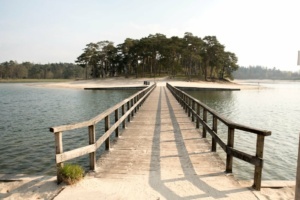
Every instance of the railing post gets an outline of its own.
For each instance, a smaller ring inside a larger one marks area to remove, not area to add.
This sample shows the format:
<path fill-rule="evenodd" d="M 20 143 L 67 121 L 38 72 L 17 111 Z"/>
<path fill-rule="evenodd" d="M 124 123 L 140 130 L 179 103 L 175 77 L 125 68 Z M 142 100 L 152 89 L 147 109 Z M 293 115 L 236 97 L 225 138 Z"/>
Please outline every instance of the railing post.
<path fill-rule="evenodd" d="M 189 112 L 188 111 L 188 102 L 187 97 L 188 96 L 184 95 L 185 109 L 185 113 Z"/>
<path fill-rule="evenodd" d="M 197 116 L 198 114 L 196 121 L 196 128 L 200 128 L 199 127 L 200 122 L 198 116 L 200 117 L 200 106 L 198 102 L 197 104 Z"/>
<path fill-rule="evenodd" d="M 127 103 L 127 111 L 131 110 L 130 109 L 130 99 Z M 128 117 L 128 122 L 130 122 L 130 120 L 131 114 L 129 112 Z"/>
<path fill-rule="evenodd" d="M 105 132 L 109 130 L 110 126 L 110 116 L 109 115 L 105 117 Z M 108 137 L 105 141 L 105 150 L 109 150 L 110 148 L 110 137 Z"/>
<path fill-rule="evenodd" d="M 188 97 L 188 117 L 192 116 L 191 115 L 191 99 L 192 98 Z"/>
<path fill-rule="evenodd" d="M 56 132 L 54 133 L 55 137 L 55 142 L 56 150 L 56 154 L 60 154 L 63 153 L 63 147 L 62 136 L 62 132 Z M 60 168 L 64 167 L 63 166 L 63 162 L 59 163 L 56 162 L 57 172 L 57 184 L 60 184 L 62 182 L 62 178 L 60 174 Z"/>
<path fill-rule="evenodd" d="M 203 106 L 203 120 L 206 124 L 207 122 L 207 111 Z M 206 138 L 206 130 L 205 126 L 203 126 L 202 133 L 202 137 L 205 138 Z"/>
<path fill-rule="evenodd" d="M 133 107 L 134 103 L 133 104 L 133 99 L 130 100 L 131 104 L 131 107 Z M 131 111 L 131 115 L 133 118 L 134 114 L 134 110 Z"/>
<path fill-rule="evenodd" d="M 253 188 L 259 191 L 261 188 L 262 169 L 263 166 L 261 165 L 257 166 L 255 166 L 254 179 L 254 181 Z M 256 157 L 263 158 L 264 141 L 264 135 L 257 135 L 256 152 Z"/>
<path fill-rule="evenodd" d="M 141 94 L 140 93 L 137 97 L 137 103 L 140 99 Z M 140 104 L 137 105 L 137 110 L 139 110 L 140 106 Z"/>
<path fill-rule="evenodd" d="M 135 105 L 137 101 L 137 97 L 138 96 L 134 97 L 134 105 Z M 136 114 L 137 110 L 137 106 L 135 106 L 134 111 Z"/>
<path fill-rule="evenodd" d="M 234 146 L 234 128 L 228 127 L 228 133 L 227 146 L 233 148 Z M 226 173 L 232 173 L 233 157 L 230 153 L 229 155 L 227 151 L 226 154 L 227 152 L 226 161 Z"/>
<path fill-rule="evenodd" d="M 217 132 L 217 119 L 214 115 L 213 117 L 213 130 L 216 134 Z M 216 141 L 214 137 L 212 137 L 212 146 L 211 150 L 212 152 L 216 152 Z"/>
<path fill-rule="evenodd" d="M 122 116 L 124 116 L 125 112 L 125 106 L 123 103 L 122 108 Z M 125 128 L 126 124 L 126 119 L 124 119 L 122 123 L 123 130 Z"/>
<path fill-rule="evenodd" d="M 95 144 L 95 125 L 92 125 L 88 127 L 89 137 L 89 144 L 92 145 L 90 144 Z M 95 151 L 89 154 L 90 164 L 90 170 L 95 170 L 96 158 L 96 149 Z"/>
<path fill-rule="evenodd" d="M 196 101 L 192 100 L 192 111 L 195 111 L 195 102 Z M 195 120 L 195 117 L 193 113 L 195 112 L 192 112 L 192 122 L 196 121 Z"/>
<path fill-rule="evenodd" d="M 119 111 L 117 108 L 115 111 L 115 124 L 119 119 Z M 120 126 L 116 127 L 115 132 L 115 137 L 119 137 L 119 127 Z"/>

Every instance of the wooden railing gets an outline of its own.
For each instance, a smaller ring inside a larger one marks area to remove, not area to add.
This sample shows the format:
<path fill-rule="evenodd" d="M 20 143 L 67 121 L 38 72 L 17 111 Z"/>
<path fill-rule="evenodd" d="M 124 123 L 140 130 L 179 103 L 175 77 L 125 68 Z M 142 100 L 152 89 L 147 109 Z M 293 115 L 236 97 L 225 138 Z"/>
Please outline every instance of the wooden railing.
<path fill-rule="evenodd" d="M 55 137 L 56 155 L 57 179 L 58 184 L 62 181 L 59 172 L 59 168 L 63 167 L 63 162 L 84 155 L 89 154 L 90 169 L 93 170 L 95 169 L 96 161 L 96 151 L 105 141 L 105 149 L 109 151 L 110 145 L 110 136 L 114 131 L 117 138 L 119 134 L 119 125 L 122 125 L 124 129 L 126 124 L 126 118 L 129 123 L 130 120 L 134 115 L 140 107 L 156 86 L 156 84 L 153 84 L 124 100 L 95 117 L 87 121 L 66 125 L 59 126 L 50 128 L 50 132 L 53 132 Z M 68 131 L 85 127 L 88 129 L 89 145 L 71 150 L 66 152 L 63 151 L 63 144 L 62 137 L 63 131 Z M 105 132 L 96 142 L 95 134 L 96 130 L 95 129 L 96 124 L 103 120 L 105 121 Z M 110 127 L 110 115 L 114 114 L 115 118 L 115 123 Z M 119 113 L 121 110 L 121 117 L 119 117 Z"/>
<path fill-rule="evenodd" d="M 211 151 L 216 152 L 216 144 L 218 143 L 222 149 L 226 152 L 226 173 L 232 173 L 233 157 L 240 159 L 244 161 L 252 164 L 255 166 L 254 175 L 254 182 L 252 187 L 257 190 L 260 190 L 261 186 L 261 182 L 263 163 L 263 158 L 264 140 L 265 136 L 271 136 L 271 131 L 261 130 L 235 123 L 223 117 L 213 110 L 201 102 L 191 96 L 167 83 L 168 88 L 187 113 L 189 117 L 191 117 L 192 121 L 196 121 L 196 128 L 199 128 L 199 124 L 201 124 L 203 129 L 202 132 L 202 137 L 206 138 L 207 131 L 212 137 L 211 147 Z M 257 135 L 256 146 L 256 154 L 255 156 L 245 153 L 234 148 L 234 135 L 235 130 L 241 130 L 249 133 L 253 133 Z M 218 127 L 218 121 L 220 121 L 228 127 L 227 144 L 217 135 Z M 209 112 L 212 116 L 212 126 L 211 128 L 207 122 L 207 115 Z"/>

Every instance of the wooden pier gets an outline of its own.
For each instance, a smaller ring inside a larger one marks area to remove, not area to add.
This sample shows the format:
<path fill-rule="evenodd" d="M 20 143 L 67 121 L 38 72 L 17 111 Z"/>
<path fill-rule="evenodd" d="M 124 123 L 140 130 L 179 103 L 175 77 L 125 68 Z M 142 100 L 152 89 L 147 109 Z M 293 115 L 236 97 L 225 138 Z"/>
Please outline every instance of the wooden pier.
<path fill-rule="evenodd" d="M 263 153 L 264 137 L 270 135 L 270 132 L 256 129 L 236 124 L 220 116 L 212 110 L 185 93 L 170 85 L 160 86 L 152 85 L 104 112 L 100 115 L 88 121 L 75 124 L 49 128 L 55 133 L 56 143 L 56 157 L 57 167 L 63 166 L 63 162 L 86 154 L 90 154 L 90 168 L 94 172 L 89 174 L 87 178 L 92 178 L 99 181 L 97 186 L 86 189 L 87 194 L 97 194 L 110 199 L 121 199 L 131 194 L 131 199 L 138 197 L 157 199 L 198 199 L 202 198 L 213 199 L 227 198 L 234 199 L 257 199 L 250 187 L 241 187 L 231 174 L 233 156 L 255 165 L 253 189 L 260 190 L 262 168 L 263 164 Z M 91 143 L 87 146 L 66 152 L 63 151 L 63 144 L 62 137 L 63 131 L 69 130 L 86 127 Z M 234 132 L 236 128 L 257 135 L 256 155 L 249 155 L 234 149 Z M 228 126 L 228 140 L 226 145 L 217 135 L 217 124 L 218 120 Z M 105 132 L 97 141 L 95 137 L 95 125 L 102 120 L 106 121 Z M 221 160 L 215 150 L 218 143 L 227 154 L 226 164 Z M 103 142 L 107 150 L 96 162 L 95 155 L 96 151 Z M 117 140 L 110 144 L 109 136 L 115 132 Z M 115 124 L 110 126 L 109 115 L 115 115 Z M 106 188 L 110 185 L 117 189 L 112 195 Z M 213 122 L 211 126 L 207 124 L 207 115 L 211 115 Z M 212 141 L 206 140 L 206 133 L 212 134 Z M 84 192 L 75 190 L 66 194 L 76 196 L 76 192 Z M 60 194 L 61 199 L 71 197 Z M 123 131 L 119 130 L 119 125 L 123 126 Z M 130 191 L 134 193 L 133 197 Z"/>

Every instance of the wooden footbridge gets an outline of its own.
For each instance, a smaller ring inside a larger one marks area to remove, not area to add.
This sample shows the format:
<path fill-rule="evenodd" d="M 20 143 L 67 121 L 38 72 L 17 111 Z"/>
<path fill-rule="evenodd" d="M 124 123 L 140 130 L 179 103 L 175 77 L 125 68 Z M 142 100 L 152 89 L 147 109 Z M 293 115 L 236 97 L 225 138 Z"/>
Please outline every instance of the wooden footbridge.
<path fill-rule="evenodd" d="M 231 174 L 233 157 L 254 165 L 253 188 L 257 190 L 261 189 L 261 178 L 263 163 L 263 157 L 264 137 L 272 134 L 268 131 L 260 130 L 234 123 L 220 115 L 199 101 L 167 83 L 166 87 L 154 84 L 142 90 L 90 120 L 74 124 L 49 128 L 54 133 L 56 144 L 56 160 L 57 168 L 61 167 L 65 161 L 84 155 L 89 154 L 89 160 L 93 178 L 98 178 L 109 184 L 113 178 L 118 191 L 122 190 L 124 196 L 130 189 L 138 192 L 139 187 L 147 188 L 141 191 L 148 195 L 156 193 L 167 199 L 191 199 L 212 197 L 217 198 L 252 199 L 253 194 L 249 188 L 241 187 Z M 89 144 L 83 147 L 63 152 L 62 132 L 86 127 L 89 139 Z M 256 155 L 250 155 L 234 148 L 234 133 L 236 129 L 257 135 L 256 147 Z M 218 121 L 228 126 L 227 141 L 222 141 L 218 135 Z M 95 135 L 95 125 L 103 120 L 105 125 L 105 131 L 101 137 L 96 140 Z M 217 143 L 226 153 L 226 164 L 221 160 L 216 151 Z M 102 144 L 105 145 L 106 152 L 96 161 L 96 151 Z M 210 142 L 206 137 L 207 132 L 212 136 Z M 113 142 L 109 140 L 113 133 L 116 137 Z M 114 122 L 110 122 L 110 117 L 114 116 Z M 212 124 L 208 123 L 208 118 L 212 119 Z M 62 181 L 58 175 L 58 182 Z"/>

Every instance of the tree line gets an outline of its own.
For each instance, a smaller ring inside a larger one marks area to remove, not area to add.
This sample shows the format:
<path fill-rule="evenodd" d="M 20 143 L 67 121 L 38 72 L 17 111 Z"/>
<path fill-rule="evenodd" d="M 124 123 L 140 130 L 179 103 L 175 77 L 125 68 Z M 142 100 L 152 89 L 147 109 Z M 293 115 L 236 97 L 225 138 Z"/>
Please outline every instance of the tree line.
<path fill-rule="evenodd" d="M 250 66 L 248 67 L 239 67 L 239 69 L 233 73 L 234 78 L 237 79 L 265 79 L 284 80 L 300 80 L 300 75 L 298 72 L 282 71 L 279 70 L 275 68 L 270 69 L 270 68 L 259 66 Z"/>
<path fill-rule="evenodd" d="M 238 69 L 236 54 L 225 50 L 225 46 L 220 43 L 215 36 L 206 36 L 202 38 L 195 36 L 191 33 L 185 33 L 183 38 L 175 36 L 168 38 L 164 34 L 157 33 L 140 39 L 134 39 L 128 38 L 122 43 L 115 46 L 113 42 L 109 41 L 103 41 L 87 44 L 82 53 L 75 62 L 80 66 L 85 69 L 85 73 L 86 77 L 99 78 L 111 77 L 123 75 L 126 77 L 130 76 L 141 77 L 149 76 L 152 77 L 167 75 L 171 78 L 177 76 L 184 76 L 188 78 L 197 78 L 202 80 L 217 79 L 232 79 L 232 72 Z"/>
<path fill-rule="evenodd" d="M 36 64 L 28 62 L 19 63 L 15 61 L 7 61 L 0 64 L 0 79 L 56 79 L 68 79 L 85 78 L 85 71 L 79 66 L 75 64 L 71 63 L 62 63 L 40 64 Z"/>

